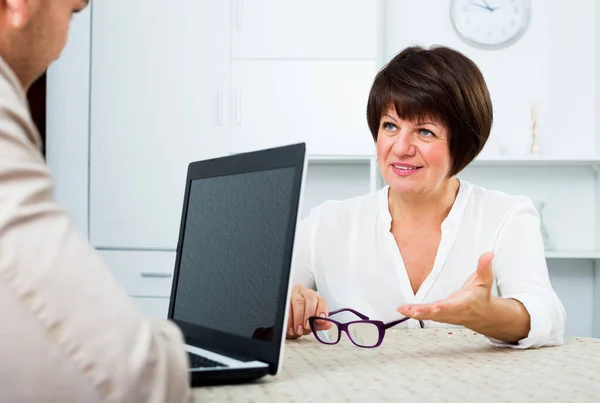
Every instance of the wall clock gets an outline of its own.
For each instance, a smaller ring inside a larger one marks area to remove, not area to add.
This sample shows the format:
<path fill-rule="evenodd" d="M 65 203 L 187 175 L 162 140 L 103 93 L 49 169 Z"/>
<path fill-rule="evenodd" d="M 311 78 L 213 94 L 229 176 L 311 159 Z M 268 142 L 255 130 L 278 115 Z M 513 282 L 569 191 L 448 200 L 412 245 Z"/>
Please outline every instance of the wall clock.
<path fill-rule="evenodd" d="M 531 0 L 451 0 L 450 15 L 454 28 L 461 39 L 474 46 L 485 49 L 499 49 L 513 44 L 524 34 L 531 19 Z"/>

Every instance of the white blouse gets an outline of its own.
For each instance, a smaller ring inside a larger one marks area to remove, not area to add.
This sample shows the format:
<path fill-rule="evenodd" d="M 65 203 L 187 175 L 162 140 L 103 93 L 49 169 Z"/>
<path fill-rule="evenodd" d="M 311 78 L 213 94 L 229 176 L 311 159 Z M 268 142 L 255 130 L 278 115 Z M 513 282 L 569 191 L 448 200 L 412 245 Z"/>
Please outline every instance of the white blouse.
<path fill-rule="evenodd" d="M 387 322 L 403 317 L 396 310 L 398 306 L 407 303 L 430 303 L 447 297 L 461 286 L 476 269 L 480 255 L 491 250 L 495 255 L 492 265 L 495 275 L 493 295 L 519 300 L 529 312 L 531 320 L 529 336 L 515 345 L 489 338 L 493 345 L 523 348 L 563 344 L 566 313 L 549 280 L 540 228 L 539 216 L 531 200 L 523 196 L 511 196 L 498 191 L 488 190 L 461 180 L 458 194 L 449 214 L 442 224 L 441 240 L 432 270 L 416 293 L 412 289 L 399 249 L 391 232 L 391 217 L 388 206 L 388 187 L 366 195 L 342 201 L 328 201 L 312 209 L 310 215 L 298 223 L 294 255 L 293 284 L 300 283 L 316 291 L 327 300 L 330 311 L 342 308 L 352 308 L 372 318 Z M 425 327 L 454 327 L 454 326 L 425 320 Z M 417 320 L 412 319 L 399 325 L 411 328 L 421 327 Z"/>

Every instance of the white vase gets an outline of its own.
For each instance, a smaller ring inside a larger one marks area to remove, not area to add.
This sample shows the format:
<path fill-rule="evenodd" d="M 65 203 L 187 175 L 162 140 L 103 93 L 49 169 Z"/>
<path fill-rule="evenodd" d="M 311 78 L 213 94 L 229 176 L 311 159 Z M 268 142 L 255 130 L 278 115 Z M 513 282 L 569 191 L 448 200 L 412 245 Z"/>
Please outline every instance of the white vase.
<path fill-rule="evenodd" d="M 540 230 L 541 232 L 545 250 L 553 250 L 554 246 L 551 239 L 546 227 L 544 223 L 544 218 L 543 214 L 546 206 L 546 202 L 537 200 L 539 201 L 534 201 L 535 207 L 540 217 Z"/>

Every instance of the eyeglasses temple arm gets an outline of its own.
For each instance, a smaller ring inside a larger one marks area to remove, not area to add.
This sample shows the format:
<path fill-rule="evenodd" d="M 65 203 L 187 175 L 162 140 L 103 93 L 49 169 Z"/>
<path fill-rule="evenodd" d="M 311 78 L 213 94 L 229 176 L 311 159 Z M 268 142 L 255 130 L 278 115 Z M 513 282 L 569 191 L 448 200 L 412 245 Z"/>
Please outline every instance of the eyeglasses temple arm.
<path fill-rule="evenodd" d="M 329 312 L 328 316 L 332 316 L 332 315 L 346 311 L 352 312 L 354 314 L 363 320 L 367 320 L 370 318 L 365 315 L 358 312 L 350 308 L 343 308 L 341 309 Z"/>
<path fill-rule="evenodd" d="M 406 317 L 392 322 L 390 322 L 384 325 L 385 329 L 388 329 L 399 324 L 404 322 L 409 319 L 411 319 L 408 317 Z M 422 320 L 419 320 L 420 326 L 421 328 L 425 328 L 424 323 Z"/>
<path fill-rule="evenodd" d="M 389 329 L 390 328 L 406 321 L 411 318 L 407 317 L 406 317 L 401 319 L 387 323 L 384 325 L 385 329 Z"/>

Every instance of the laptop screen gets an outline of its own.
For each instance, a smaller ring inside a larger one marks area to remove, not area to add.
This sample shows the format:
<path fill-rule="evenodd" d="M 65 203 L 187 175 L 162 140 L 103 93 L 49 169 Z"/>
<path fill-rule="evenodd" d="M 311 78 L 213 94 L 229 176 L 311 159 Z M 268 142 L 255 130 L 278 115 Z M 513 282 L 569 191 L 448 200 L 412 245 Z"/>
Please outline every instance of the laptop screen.
<path fill-rule="evenodd" d="M 293 208 L 295 166 L 192 180 L 190 185 L 187 212 L 184 222 L 185 227 L 181 241 L 181 254 L 173 312 L 173 319 L 235 335 L 267 341 L 272 340 L 278 307 L 282 277 L 290 215 Z"/>

